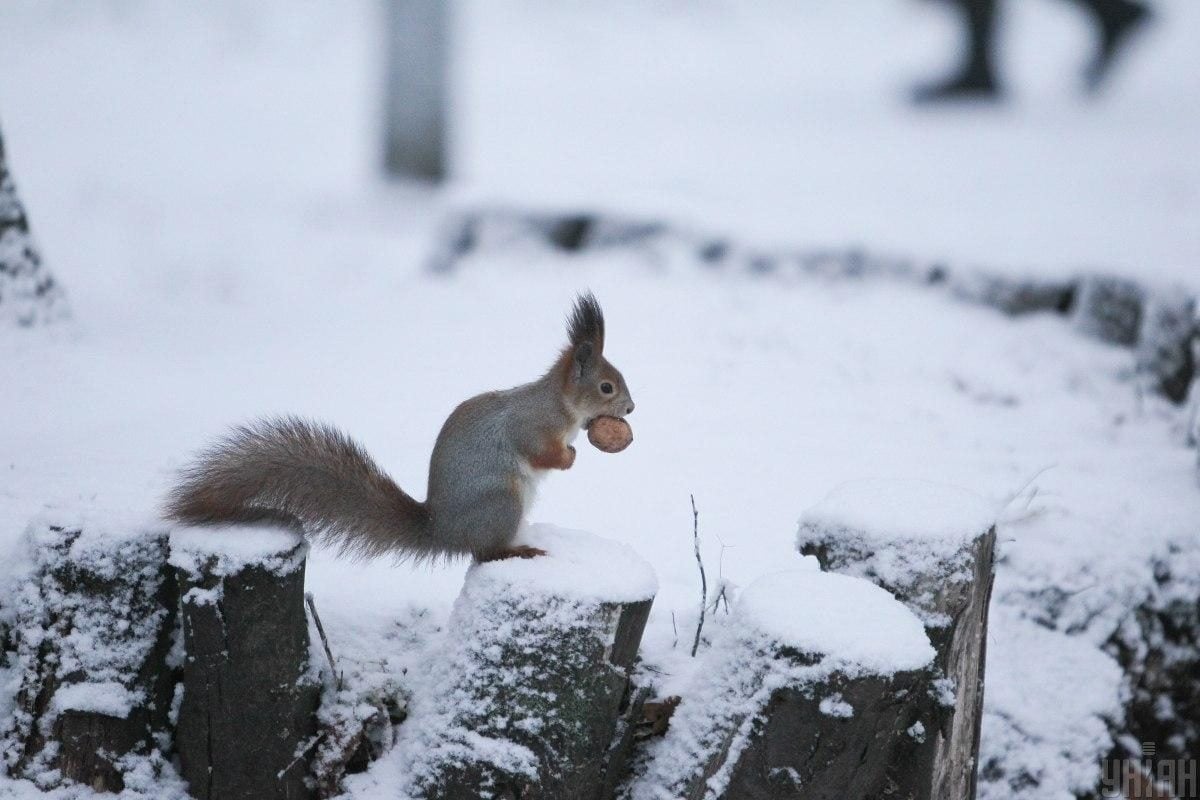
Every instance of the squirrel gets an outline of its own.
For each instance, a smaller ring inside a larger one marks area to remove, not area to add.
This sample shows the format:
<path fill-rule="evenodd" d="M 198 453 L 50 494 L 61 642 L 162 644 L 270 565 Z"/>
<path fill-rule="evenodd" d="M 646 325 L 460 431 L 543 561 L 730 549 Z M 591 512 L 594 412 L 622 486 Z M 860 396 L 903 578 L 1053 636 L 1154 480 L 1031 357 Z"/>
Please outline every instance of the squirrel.
<path fill-rule="evenodd" d="M 536 380 L 507 390 L 482 393 L 461 403 L 444 422 L 431 454 L 426 501 L 420 502 L 402 490 L 370 457 L 358 443 L 336 428 L 295 417 L 264 419 L 237 428 L 196 458 L 170 493 L 164 516 L 179 522 L 198 525 L 274 522 L 297 527 L 318 544 L 332 545 L 343 555 L 368 558 L 384 555 L 418 561 L 469 555 L 478 561 L 545 555 L 540 549 L 513 543 L 540 478 L 550 469 L 569 470 L 576 458 L 572 439 L 598 416 L 626 417 L 635 407 L 622 373 L 604 357 L 605 325 L 602 309 L 591 292 L 579 296 L 566 322 L 569 342 L 546 373 Z"/>

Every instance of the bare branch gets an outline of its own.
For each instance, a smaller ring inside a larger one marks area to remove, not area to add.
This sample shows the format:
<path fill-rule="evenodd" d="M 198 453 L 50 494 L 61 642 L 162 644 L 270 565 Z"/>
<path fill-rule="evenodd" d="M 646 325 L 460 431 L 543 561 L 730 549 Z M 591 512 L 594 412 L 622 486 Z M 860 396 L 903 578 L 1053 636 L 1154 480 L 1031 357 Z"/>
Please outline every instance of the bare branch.
<path fill-rule="evenodd" d="M 694 552 L 700 573 L 701 585 L 701 594 L 700 613 L 694 640 L 690 656 L 695 657 L 700 642 L 702 629 L 704 624 L 707 601 L 707 587 L 705 571 L 700 549 L 700 542 L 698 530 L 698 512 L 693 495 L 690 495 L 693 514 L 693 526 Z"/>
<path fill-rule="evenodd" d="M 316 609 L 313 594 L 310 592 L 305 592 L 305 601 L 314 621 L 326 655 L 332 675 L 335 681 L 337 690 L 341 691 L 343 687 L 343 682 L 342 675 L 338 672 L 327 637 L 318 613 Z"/>

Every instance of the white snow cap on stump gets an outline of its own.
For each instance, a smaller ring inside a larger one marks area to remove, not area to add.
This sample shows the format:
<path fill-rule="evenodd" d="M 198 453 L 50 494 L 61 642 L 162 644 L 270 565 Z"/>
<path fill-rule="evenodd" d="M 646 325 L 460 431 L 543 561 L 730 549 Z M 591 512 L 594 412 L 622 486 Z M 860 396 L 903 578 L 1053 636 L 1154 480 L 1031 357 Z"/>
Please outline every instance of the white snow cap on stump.
<path fill-rule="evenodd" d="M 823 666 L 853 674 L 891 675 L 896 672 L 920 669 L 932 661 L 934 652 L 921 621 L 905 606 L 884 589 L 860 578 L 814 570 L 796 570 L 763 576 L 743 592 L 738 604 L 738 618 L 780 646 L 823 657 Z"/>
<path fill-rule="evenodd" d="M 930 576 L 938 576 L 938 584 L 969 579 L 974 563 L 974 543 L 992 528 L 998 511 L 994 503 L 957 487 L 910 479 L 868 479 L 844 483 L 801 516 L 797 537 L 797 548 L 804 553 L 823 551 L 822 563 L 840 564 L 836 571 L 864 577 L 911 601 L 931 592 Z M 928 625 L 945 625 L 950 621 L 931 613 L 922 620 Z"/>
<path fill-rule="evenodd" d="M 531 524 L 521 530 L 518 543 L 545 550 L 547 555 L 529 559 L 513 558 L 473 565 L 467 577 L 468 586 L 475 590 L 486 585 L 520 587 L 522 592 L 585 601 L 624 603 L 649 599 L 655 596 L 658 586 L 653 568 L 629 546 L 585 532 L 560 528 L 546 524 Z"/>
<path fill-rule="evenodd" d="M 800 539 L 807 541 L 804 530 L 844 531 L 881 544 L 910 540 L 954 550 L 989 530 L 997 516 L 995 504 L 961 488 L 912 479 L 863 479 L 848 482 L 836 487 L 825 498 L 802 515 Z"/>
<path fill-rule="evenodd" d="M 197 576 L 203 571 L 216 575 L 231 575 L 250 567 L 259 567 L 280 575 L 290 574 L 302 564 L 308 549 L 299 533 L 287 527 L 273 524 L 238 524 L 234 525 L 188 526 L 174 529 L 170 536 L 170 565 Z"/>

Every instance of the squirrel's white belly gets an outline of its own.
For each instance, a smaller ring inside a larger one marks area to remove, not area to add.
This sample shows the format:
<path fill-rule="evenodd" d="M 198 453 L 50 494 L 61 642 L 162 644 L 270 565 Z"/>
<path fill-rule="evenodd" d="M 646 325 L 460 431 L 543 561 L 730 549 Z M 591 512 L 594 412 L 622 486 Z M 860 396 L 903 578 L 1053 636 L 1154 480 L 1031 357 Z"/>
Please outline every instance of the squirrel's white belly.
<path fill-rule="evenodd" d="M 520 478 L 522 513 L 523 517 L 527 516 L 536 498 L 538 488 L 547 471 L 535 469 L 522 462 L 520 469 Z"/>

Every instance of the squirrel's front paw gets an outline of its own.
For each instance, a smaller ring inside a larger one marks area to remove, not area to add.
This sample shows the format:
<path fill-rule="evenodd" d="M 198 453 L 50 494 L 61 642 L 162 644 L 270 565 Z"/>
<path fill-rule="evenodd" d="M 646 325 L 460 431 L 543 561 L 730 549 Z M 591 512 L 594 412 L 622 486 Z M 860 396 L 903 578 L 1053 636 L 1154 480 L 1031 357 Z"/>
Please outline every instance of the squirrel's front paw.
<path fill-rule="evenodd" d="M 566 445 L 561 469 L 565 470 L 571 468 L 575 462 L 577 453 L 576 448 L 572 445 Z"/>

